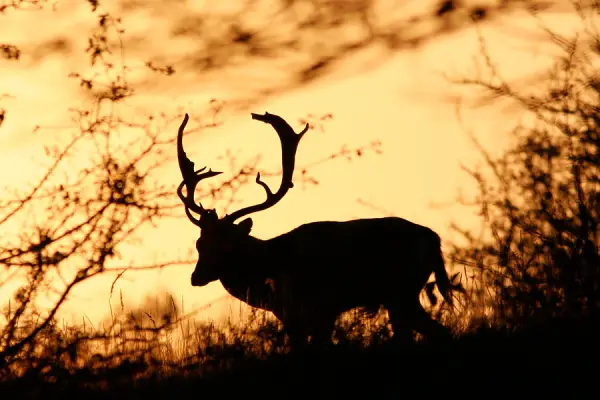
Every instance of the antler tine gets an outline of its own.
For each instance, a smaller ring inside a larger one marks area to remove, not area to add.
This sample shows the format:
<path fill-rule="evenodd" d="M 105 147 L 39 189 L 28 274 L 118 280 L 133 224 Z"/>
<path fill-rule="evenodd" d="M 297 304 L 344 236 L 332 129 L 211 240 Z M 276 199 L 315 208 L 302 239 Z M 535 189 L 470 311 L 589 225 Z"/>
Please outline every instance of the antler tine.
<path fill-rule="evenodd" d="M 295 166 L 295 156 L 300 141 L 309 128 L 308 122 L 300 133 L 296 134 L 293 129 L 284 119 L 279 116 L 267 112 L 263 115 L 252 113 L 252 119 L 264 122 L 270 124 L 275 130 L 279 136 L 282 148 L 282 166 L 283 168 L 281 184 L 277 192 L 273 193 L 266 183 L 260 180 L 260 173 L 257 174 L 256 183 L 263 187 L 268 198 L 262 203 L 247 207 L 236 211 L 229 215 L 227 215 L 223 218 L 232 222 L 246 215 L 269 208 L 279 202 L 293 185 L 292 179 Z"/>
<path fill-rule="evenodd" d="M 194 164 L 187 156 L 183 148 L 183 133 L 189 118 L 187 112 L 178 130 L 177 143 L 177 153 L 179 166 L 183 179 L 178 187 L 177 192 L 178 196 L 185 206 L 185 212 L 188 217 L 195 225 L 200 226 L 200 219 L 193 217 L 190 210 L 202 216 L 207 214 L 210 211 L 206 209 L 200 203 L 196 203 L 194 198 L 195 194 L 195 189 L 197 185 L 201 180 L 221 174 L 222 173 L 210 170 L 206 172 L 202 172 L 206 169 L 206 166 L 194 172 Z M 183 195 L 183 187 L 186 186 L 186 196 Z"/>

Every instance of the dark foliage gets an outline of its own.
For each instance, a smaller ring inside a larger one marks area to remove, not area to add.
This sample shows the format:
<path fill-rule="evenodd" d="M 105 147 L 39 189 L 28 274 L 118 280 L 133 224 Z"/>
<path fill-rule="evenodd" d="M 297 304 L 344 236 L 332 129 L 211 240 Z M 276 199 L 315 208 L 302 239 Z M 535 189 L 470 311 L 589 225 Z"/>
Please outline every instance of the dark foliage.
<path fill-rule="evenodd" d="M 518 126 L 512 133 L 512 143 L 500 157 L 493 156 L 473 139 L 484 158 L 485 168 L 467 170 L 477 183 L 479 193 L 473 202 L 484 221 L 484 230 L 480 238 L 457 227 L 467 241 L 467 246 L 453 248 L 452 258 L 458 263 L 470 267 L 473 281 L 480 290 L 473 291 L 472 303 L 491 307 L 500 322 L 512 324 L 529 324 L 532 320 L 596 314 L 599 308 L 600 260 L 598 249 L 600 241 L 600 118 L 598 74 L 594 65 L 598 61 L 600 37 L 597 30 L 589 23 L 598 14 L 598 4 L 587 10 L 574 3 L 582 22 L 578 33 L 566 37 L 544 28 L 550 40 L 560 52 L 552 66 L 538 81 L 528 82 L 528 87 L 517 88 L 501 78 L 483 45 L 483 57 L 488 68 L 486 76 L 460 80 L 462 84 L 474 85 L 485 89 L 487 98 L 510 99 L 527 112 L 534 122 Z"/>
<path fill-rule="evenodd" d="M 139 379 L 132 379 L 137 363 L 131 362 L 103 371 L 104 385 L 99 385 L 81 370 L 77 375 L 64 377 L 51 383 L 24 379 L 7 383 L 3 387 L 3 393 L 12 393 L 22 398 L 125 398 L 167 397 L 194 398 L 201 396 L 248 396 L 266 398 L 293 398 L 315 394 L 354 398 L 361 392 L 372 396 L 393 394 L 410 396 L 416 393 L 427 396 L 455 393 L 491 393 L 495 395 L 528 394 L 544 395 L 557 390 L 592 390 L 599 368 L 594 364 L 595 356 L 600 353 L 600 345 L 596 339 L 600 331 L 600 319 L 591 317 L 584 319 L 557 318 L 551 324 L 533 325 L 516 331 L 505 328 L 480 327 L 470 333 L 464 333 L 452 343 L 442 347 L 418 343 L 411 346 L 394 346 L 391 342 L 365 347 L 350 343 L 343 343 L 326 350 L 287 354 L 272 353 L 263 357 L 243 355 L 229 347 L 228 354 L 237 354 L 225 367 L 209 370 L 204 369 L 192 370 L 183 366 L 167 374 L 156 372 Z M 222 347 L 214 349 L 224 357 L 227 349 Z M 142 370 L 146 364 L 139 361 L 138 366 Z"/>

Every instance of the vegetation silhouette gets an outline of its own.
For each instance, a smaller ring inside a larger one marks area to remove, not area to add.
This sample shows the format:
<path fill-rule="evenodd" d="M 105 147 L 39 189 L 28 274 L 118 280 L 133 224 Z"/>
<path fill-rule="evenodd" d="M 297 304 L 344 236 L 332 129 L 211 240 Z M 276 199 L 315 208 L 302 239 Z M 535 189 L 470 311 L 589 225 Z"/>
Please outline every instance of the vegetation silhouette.
<path fill-rule="evenodd" d="M 455 80 L 458 84 L 479 86 L 483 92 L 477 101 L 486 102 L 504 100 L 530 118 L 530 122 L 517 125 L 511 133 L 509 146 L 500 156 L 494 156 L 470 134 L 470 138 L 482 156 L 483 168 L 464 168 L 473 179 L 477 188 L 477 200 L 462 199 L 463 204 L 474 206 L 483 219 L 483 229 L 479 237 L 455 224 L 454 229 L 463 235 L 466 245 L 453 247 L 450 256 L 454 263 L 469 267 L 471 279 L 479 289 L 471 292 L 470 303 L 484 315 L 483 309 L 489 307 L 494 310 L 494 318 L 512 326 L 528 325 L 537 320 L 551 322 L 555 317 L 576 318 L 596 318 L 599 310 L 600 258 L 598 250 L 600 239 L 600 143 L 599 138 L 600 110 L 598 103 L 599 86 L 594 64 L 598 60 L 600 35 L 596 29 L 587 27 L 599 10 L 597 2 L 588 10 L 584 4 L 573 2 L 574 8 L 581 21 L 580 37 L 559 34 L 540 22 L 552 45 L 559 52 L 549 69 L 537 73 L 538 79 L 528 82 L 527 87 L 520 87 L 504 80 L 495 67 L 484 40 L 480 37 L 485 73 L 482 77 Z"/>
<path fill-rule="evenodd" d="M 124 35 L 120 38 L 127 47 L 138 49 L 148 56 L 147 69 L 173 75 L 177 64 L 197 73 L 195 80 L 209 82 L 219 79 L 221 88 L 234 87 L 239 98 L 235 106 L 243 111 L 267 97 L 285 93 L 334 73 L 343 62 L 375 46 L 379 51 L 352 73 L 360 73 L 383 64 L 400 51 L 424 48 L 432 42 L 469 28 L 474 21 L 492 21 L 508 18 L 524 10 L 541 10 L 553 7 L 563 13 L 562 0 L 499 0 L 483 2 L 472 0 L 438 0 L 416 4 L 394 1 L 366 0 L 339 1 L 325 0 L 281 0 L 274 3 L 270 0 L 242 0 L 227 3 L 226 11 L 212 4 L 190 6 L 184 3 L 173 4 L 170 0 L 148 2 L 87 0 L 92 13 L 112 16 L 105 9 L 111 10 L 125 20 L 134 20 L 141 15 L 158 26 L 168 27 L 145 35 L 140 34 Z M 37 42 L 34 50 L 39 56 L 39 62 L 54 54 L 67 55 L 79 47 L 75 37 L 61 32 L 54 37 Z M 16 11 L 56 7 L 55 2 L 44 0 L 14 0 L 0 5 L 0 16 Z M 156 44 L 157 40 L 168 42 L 184 40 L 188 45 L 187 55 L 177 61 L 165 60 L 165 51 Z M 21 54 L 20 48 L 12 43 L 0 43 L 0 58 L 17 60 Z M 105 46 L 99 35 L 90 42 L 90 56 Z M 247 75 L 255 64 L 267 73 Z M 71 6 L 60 3 L 58 8 Z"/>
<path fill-rule="evenodd" d="M 194 164 L 185 154 L 182 141 L 188 118 L 187 113 L 178 131 L 177 150 L 180 169 L 183 179 L 178 189 L 178 195 L 184 204 L 188 219 L 202 230 L 196 245 L 199 258 L 191 278 L 192 285 L 202 287 L 218 279 L 230 294 L 252 306 L 270 311 L 283 323 L 294 347 L 305 345 L 310 335 L 312 343 L 326 344 L 330 341 L 334 323 L 341 313 L 360 307 L 373 316 L 382 305 L 387 308 L 394 331 L 394 337 L 412 337 L 412 328 L 427 337 L 450 338 L 450 332 L 440 324 L 429 317 L 418 299 L 431 274 L 435 274 L 437 285 L 444 299 L 452 304 L 452 290 L 463 289 L 451 283 L 445 269 L 439 236 L 430 229 L 396 217 L 354 220 L 345 222 L 323 221 L 305 224 L 275 238 L 264 240 L 251 236 L 252 219 L 248 218 L 236 224 L 235 221 L 249 214 L 267 209 L 278 203 L 292 187 L 296 151 L 303 136 L 309 129 L 308 123 L 298 135 L 284 119 L 276 114 L 252 114 L 252 119 L 270 124 L 278 134 L 282 149 L 282 178 L 279 188 L 274 193 L 257 173 L 256 182 L 265 190 L 267 198 L 264 202 L 241 209 L 219 218 L 215 210 L 205 208 L 193 198 L 196 187 L 202 180 L 221 174 L 204 167 L 195 172 Z M 191 212 L 199 214 L 199 218 L 194 217 Z M 185 186 L 187 195 L 182 194 Z M 365 265 L 372 266 L 366 271 Z"/>

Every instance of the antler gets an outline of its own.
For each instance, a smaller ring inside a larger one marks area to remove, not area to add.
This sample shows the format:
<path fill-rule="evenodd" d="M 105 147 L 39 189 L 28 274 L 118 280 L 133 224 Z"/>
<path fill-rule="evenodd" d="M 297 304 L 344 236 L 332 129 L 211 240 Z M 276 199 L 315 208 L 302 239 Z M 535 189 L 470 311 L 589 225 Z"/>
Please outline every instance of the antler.
<path fill-rule="evenodd" d="M 194 164 L 187 156 L 183 148 L 182 138 L 185 127 L 189 119 L 187 112 L 179 128 L 177 139 L 177 153 L 179 166 L 183 179 L 177 190 L 177 194 L 185 206 L 185 212 L 191 222 L 198 226 L 201 226 L 201 218 L 215 210 L 206 210 L 200 203 L 196 203 L 194 199 L 195 189 L 197 185 L 201 180 L 221 174 L 221 172 L 216 172 L 209 169 L 209 171 L 202 173 L 206 168 L 206 166 L 194 172 Z M 191 213 L 190 210 L 200 215 L 200 219 L 195 218 Z M 182 190 L 185 185 L 186 189 L 186 196 L 184 196 Z"/>
<path fill-rule="evenodd" d="M 283 165 L 282 180 L 280 186 L 276 193 L 273 193 L 266 183 L 260 180 L 260 173 L 257 174 L 256 183 L 263 187 L 268 198 L 262 203 L 247 207 L 236 211 L 231 214 L 223 217 L 229 221 L 233 222 L 243 216 L 272 207 L 282 199 L 289 189 L 293 187 L 292 178 L 295 165 L 295 156 L 300 140 L 307 131 L 309 127 L 308 123 L 300 133 L 296 134 L 291 126 L 282 118 L 276 115 L 267 112 L 263 115 L 252 113 L 252 119 L 261 121 L 270 124 L 276 131 L 280 139 L 282 148 L 282 167 Z"/>

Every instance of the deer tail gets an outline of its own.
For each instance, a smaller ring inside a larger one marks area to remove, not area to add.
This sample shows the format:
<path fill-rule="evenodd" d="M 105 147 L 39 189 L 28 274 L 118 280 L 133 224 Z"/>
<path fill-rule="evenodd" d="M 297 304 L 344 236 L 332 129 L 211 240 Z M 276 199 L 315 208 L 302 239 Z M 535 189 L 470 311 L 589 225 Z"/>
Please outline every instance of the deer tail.
<path fill-rule="evenodd" d="M 453 299 L 452 295 L 453 287 L 451 283 L 445 267 L 444 257 L 442 251 L 441 246 L 441 242 L 440 238 L 436 234 L 437 240 L 436 246 L 439 251 L 435 253 L 432 267 L 435 278 L 436 284 L 442 296 L 448 303 L 448 304 L 453 305 Z"/>

